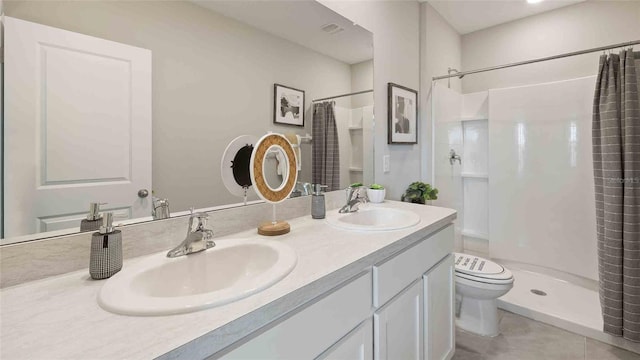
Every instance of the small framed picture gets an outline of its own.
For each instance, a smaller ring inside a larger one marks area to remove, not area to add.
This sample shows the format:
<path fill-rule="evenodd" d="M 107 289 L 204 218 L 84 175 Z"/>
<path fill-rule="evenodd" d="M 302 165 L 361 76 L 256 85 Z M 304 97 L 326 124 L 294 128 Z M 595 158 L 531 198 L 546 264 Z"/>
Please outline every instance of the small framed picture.
<path fill-rule="evenodd" d="M 388 144 L 417 144 L 417 124 L 418 112 L 417 108 L 418 92 L 414 90 L 392 83 L 388 83 Z"/>
<path fill-rule="evenodd" d="M 274 84 L 274 124 L 281 124 L 299 126 L 304 126 L 305 96 L 305 92 L 303 91 L 278 84 Z"/>

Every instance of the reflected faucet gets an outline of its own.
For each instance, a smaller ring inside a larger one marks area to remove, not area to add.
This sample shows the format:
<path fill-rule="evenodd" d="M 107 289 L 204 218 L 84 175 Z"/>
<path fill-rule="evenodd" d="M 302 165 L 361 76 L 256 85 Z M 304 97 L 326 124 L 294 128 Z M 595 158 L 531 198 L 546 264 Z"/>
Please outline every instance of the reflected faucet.
<path fill-rule="evenodd" d="M 215 246 L 215 243 L 212 239 L 214 234 L 212 230 L 205 228 L 208 217 L 207 213 L 193 213 L 193 209 L 192 207 L 186 238 L 181 244 L 167 253 L 167 257 L 172 258 L 190 254 L 206 250 Z M 195 229 L 194 228 L 194 223 L 196 224 Z"/>
<path fill-rule="evenodd" d="M 153 197 L 153 203 L 152 216 L 154 220 L 170 218 L 170 212 L 168 199 L 162 199 Z"/>
<path fill-rule="evenodd" d="M 362 190 L 366 189 L 362 186 L 356 187 L 350 187 L 345 189 L 347 195 L 346 196 L 347 203 L 339 210 L 339 213 L 350 213 L 358 211 L 359 205 L 362 203 L 367 203 L 368 199 L 365 191 Z"/>

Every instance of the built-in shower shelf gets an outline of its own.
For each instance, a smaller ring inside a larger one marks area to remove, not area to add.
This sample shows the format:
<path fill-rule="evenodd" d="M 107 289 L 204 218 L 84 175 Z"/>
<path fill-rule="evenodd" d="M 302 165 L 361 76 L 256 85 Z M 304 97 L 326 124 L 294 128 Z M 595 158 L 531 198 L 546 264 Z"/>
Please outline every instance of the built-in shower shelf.
<path fill-rule="evenodd" d="M 465 116 L 461 117 L 460 121 L 484 121 L 488 120 L 488 117 L 484 116 L 476 117 L 463 117 Z"/>
<path fill-rule="evenodd" d="M 466 172 L 462 172 L 461 175 L 461 177 L 466 178 L 473 178 L 488 179 L 488 174 L 484 173 L 476 173 Z"/>
<path fill-rule="evenodd" d="M 359 131 L 363 130 L 363 127 L 349 127 L 348 129 L 351 131 Z"/>
<path fill-rule="evenodd" d="M 363 172 L 363 168 L 359 167 L 350 167 L 349 170 L 351 172 Z"/>
<path fill-rule="evenodd" d="M 465 229 L 461 230 L 461 235 L 475 238 L 485 240 L 489 240 L 489 235 L 484 233 L 475 231 L 473 230 L 472 230 Z"/>

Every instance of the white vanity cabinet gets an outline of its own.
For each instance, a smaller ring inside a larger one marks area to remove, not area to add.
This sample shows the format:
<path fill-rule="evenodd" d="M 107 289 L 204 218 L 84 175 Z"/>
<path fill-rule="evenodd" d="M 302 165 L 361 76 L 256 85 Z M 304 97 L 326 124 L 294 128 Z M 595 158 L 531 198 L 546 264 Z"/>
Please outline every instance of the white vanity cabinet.
<path fill-rule="evenodd" d="M 378 264 L 373 268 L 374 284 L 374 306 L 379 307 L 374 316 L 374 360 L 394 359 L 423 359 L 434 360 L 449 359 L 454 353 L 454 294 L 453 261 L 452 255 L 454 232 L 451 224 L 421 242 Z"/>
<path fill-rule="evenodd" d="M 346 359 L 361 360 L 371 360 L 373 357 L 373 325 L 371 319 L 368 319 L 333 346 L 318 357 L 317 360 L 342 360 Z"/>
<path fill-rule="evenodd" d="M 361 341 L 365 343 L 368 338 L 358 339 L 359 324 L 371 317 L 372 276 L 369 270 L 344 284 L 336 290 L 324 296 L 316 302 L 300 311 L 225 355 L 220 358 L 224 359 L 313 359 L 318 357 L 335 358 L 328 350 L 335 349 L 334 355 L 345 353 L 358 355 L 359 351 L 351 351 L 348 347 L 357 347 L 352 343 Z M 362 345 L 368 348 L 365 354 L 370 354 L 373 345 L 370 343 Z M 350 335 L 356 336 L 350 341 Z M 362 359 L 371 359 L 370 355 Z M 215 354 L 213 358 L 220 357 Z"/>
<path fill-rule="evenodd" d="M 359 275 L 282 321 L 223 355 L 214 353 L 213 358 L 234 359 L 321 359 L 394 360 L 449 359 L 454 353 L 454 316 L 453 239 L 453 225 L 448 225 L 417 243 L 367 268 Z"/>

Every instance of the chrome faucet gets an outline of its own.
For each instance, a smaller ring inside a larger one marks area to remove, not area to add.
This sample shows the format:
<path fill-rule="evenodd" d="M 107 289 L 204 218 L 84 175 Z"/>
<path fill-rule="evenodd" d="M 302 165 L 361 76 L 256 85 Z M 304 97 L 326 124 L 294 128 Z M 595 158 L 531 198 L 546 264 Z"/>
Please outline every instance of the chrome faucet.
<path fill-rule="evenodd" d="M 359 205 L 362 203 L 367 203 L 368 199 L 365 191 L 364 193 L 363 191 L 365 188 L 361 186 L 359 187 L 351 187 L 351 186 L 345 189 L 347 195 L 346 196 L 347 203 L 339 210 L 339 213 L 350 213 L 358 211 Z"/>
<path fill-rule="evenodd" d="M 461 166 L 461 156 L 457 154 L 456 153 L 454 149 L 451 149 L 449 155 L 449 160 L 451 165 L 454 165 L 455 161 L 458 161 Z"/>
<path fill-rule="evenodd" d="M 168 199 L 162 199 L 153 197 L 153 203 L 152 216 L 154 220 L 170 218 L 170 212 Z"/>
<path fill-rule="evenodd" d="M 172 258 L 187 255 L 205 250 L 214 247 L 215 243 L 212 239 L 214 234 L 212 230 L 205 228 L 208 217 L 207 213 L 193 213 L 193 208 L 189 221 L 189 226 L 187 230 L 187 235 L 184 241 L 178 246 L 167 253 L 167 257 Z M 195 224 L 195 230 L 194 227 L 194 222 Z"/>

